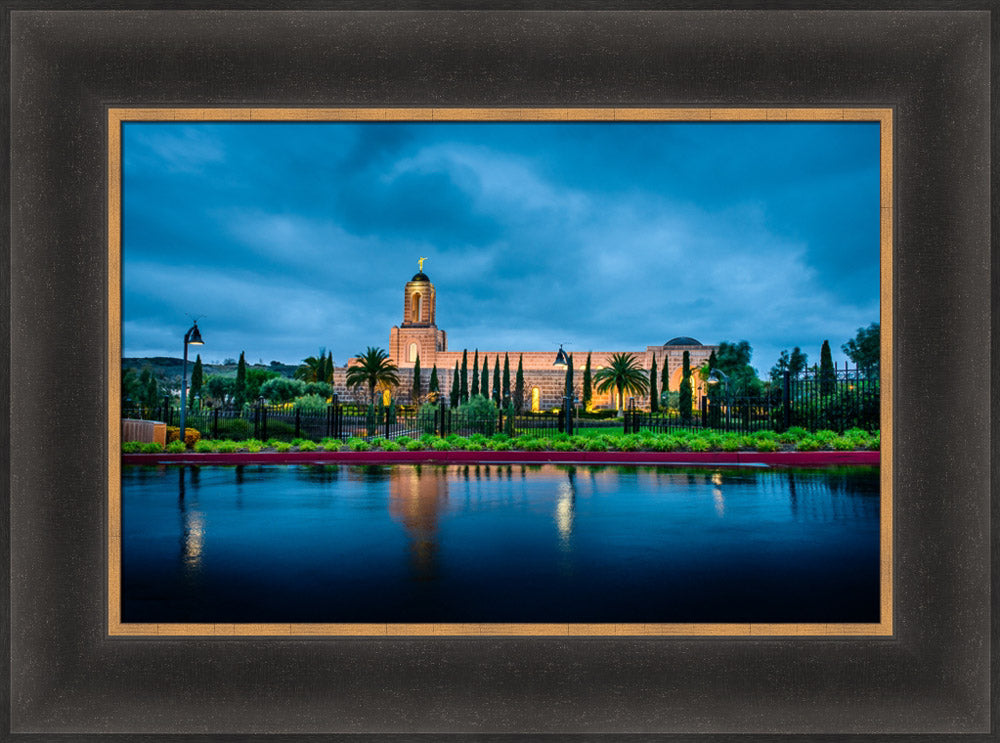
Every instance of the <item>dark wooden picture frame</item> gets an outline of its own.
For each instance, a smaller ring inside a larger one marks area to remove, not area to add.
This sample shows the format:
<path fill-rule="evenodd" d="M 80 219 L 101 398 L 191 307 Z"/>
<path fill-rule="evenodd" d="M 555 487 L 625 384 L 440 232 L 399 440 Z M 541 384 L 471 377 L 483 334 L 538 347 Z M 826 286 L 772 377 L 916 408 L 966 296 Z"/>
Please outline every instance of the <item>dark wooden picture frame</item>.
<path fill-rule="evenodd" d="M 943 735 L 995 740 L 989 683 L 996 673 L 990 570 L 997 557 L 990 503 L 998 476 L 988 443 L 997 430 L 986 387 L 997 393 L 997 354 L 991 342 L 991 268 L 997 273 L 990 228 L 991 56 L 997 25 L 988 5 L 934 12 L 792 11 L 592 11 L 568 4 L 549 11 L 282 11 L 78 10 L 68 5 L 7 6 L 10 155 L 10 294 L 4 314 L 10 376 L 8 498 L 3 499 L 10 563 L 4 632 L 10 659 L 3 731 L 14 740 L 63 733 L 99 741 L 109 733 L 199 736 L 287 734 L 298 740 L 432 733 L 460 738 L 498 734 L 669 734 L 730 739 L 736 734 Z M 439 638 L 109 637 L 107 633 L 106 392 L 107 362 L 107 110 L 143 106 L 571 106 L 886 107 L 894 113 L 893 379 L 894 623 L 890 637 L 783 638 Z"/>

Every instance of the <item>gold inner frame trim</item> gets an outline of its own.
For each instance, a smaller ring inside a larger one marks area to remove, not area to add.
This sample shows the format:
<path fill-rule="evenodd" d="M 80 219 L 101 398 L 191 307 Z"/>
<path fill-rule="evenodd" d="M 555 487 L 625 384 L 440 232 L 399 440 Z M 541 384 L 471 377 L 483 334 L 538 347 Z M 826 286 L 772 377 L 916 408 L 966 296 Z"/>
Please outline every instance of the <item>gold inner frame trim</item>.
<path fill-rule="evenodd" d="M 893 110 L 889 108 L 476 108 L 226 108 L 172 107 L 108 108 L 108 306 L 108 415 L 107 634 L 114 637 L 209 636 L 354 637 L 498 636 L 819 637 L 884 637 L 893 635 L 893 556 L 892 439 L 893 215 Z M 633 122 L 854 121 L 880 124 L 880 318 L 881 330 L 880 571 L 880 622 L 863 624 L 751 623 L 522 624 L 460 623 L 407 624 L 238 624 L 122 623 L 121 618 L 121 222 L 121 124 L 156 121 L 274 122 L 481 121 L 549 122 L 554 121 Z"/>

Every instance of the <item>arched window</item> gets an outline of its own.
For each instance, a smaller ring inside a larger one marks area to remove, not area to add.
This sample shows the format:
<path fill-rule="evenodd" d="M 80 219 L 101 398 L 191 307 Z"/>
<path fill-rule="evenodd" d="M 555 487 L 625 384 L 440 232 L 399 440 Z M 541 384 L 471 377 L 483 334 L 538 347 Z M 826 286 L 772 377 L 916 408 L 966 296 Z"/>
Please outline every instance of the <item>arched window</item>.
<path fill-rule="evenodd" d="M 421 304 L 421 294 L 418 292 L 413 294 L 411 303 L 412 309 L 411 322 L 417 323 L 420 322 Z"/>
<path fill-rule="evenodd" d="M 531 408 L 532 412 L 540 412 L 540 389 L 537 387 L 533 387 L 531 391 Z"/>
<path fill-rule="evenodd" d="M 412 362 L 416 361 L 418 353 L 418 345 L 415 343 L 410 343 L 408 353 L 408 361 Z"/>

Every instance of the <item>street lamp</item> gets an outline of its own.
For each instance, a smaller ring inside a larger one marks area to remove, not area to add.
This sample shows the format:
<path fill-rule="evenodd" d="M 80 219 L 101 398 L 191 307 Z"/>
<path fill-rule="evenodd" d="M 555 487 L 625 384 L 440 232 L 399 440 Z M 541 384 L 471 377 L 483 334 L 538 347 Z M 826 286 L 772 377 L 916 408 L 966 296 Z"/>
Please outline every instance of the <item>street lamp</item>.
<path fill-rule="evenodd" d="M 561 343 L 556 357 L 553 363 L 553 366 L 562 367 L 568 366 L 568 356 L 565 352 Z"/>
<path fill-rule="evenodd" d="M 203 345 L 203 341 L 197 325 L 196 319 L 191 328 L 185 333 L 184 338 L 182 374 L 180 422 L 180 428 L 179 439 L 185 442 L 186 432 L 186 370 L 188 358 L 188 345 Z"/>

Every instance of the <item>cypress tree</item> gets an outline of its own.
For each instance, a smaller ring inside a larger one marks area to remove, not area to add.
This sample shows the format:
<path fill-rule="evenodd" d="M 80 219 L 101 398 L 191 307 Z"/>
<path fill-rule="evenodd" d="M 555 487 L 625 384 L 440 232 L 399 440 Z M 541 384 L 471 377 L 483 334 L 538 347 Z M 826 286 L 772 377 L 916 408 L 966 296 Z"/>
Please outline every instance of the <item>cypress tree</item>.
<path fill-rule="evenodd" d="M 438 375 L 436 364 L 432 367 L 432 370 L 429 382 L 429 389 L 428 387 L 430 393 L 440 393 Z"/>
<path fill-rule="evenodd" d="M 572 354 L 567 355 L 567 364 L 565 378 L 565 391 L 564 393 L 566 397 L 570 398 L 570 404 L 572 404 L 572 400 L 574 389 L 574 378 Z"/>
<path fill-rule="evenodd" d="M 679 411 L 681 418 L 684 422 L 690 422 L 692 418 L 692 391 L 690 361 L 690 356 L 688 351 L 684 351 L 682 363 L 682 378 L 679 387 Z"/>
<path fill-rule="evenodd" d="M 669 366 L 668 359 L 665 355 L 664 360 L 664 365 L 661 372 L 660 387 L 660 392 L 669 392 Z"/>
<path fill-rule="evenodd" d="M 502 399 L 506 405 L 507 404 L 511 394 L 511 386 L 509 360 L 509 355 L 505 353 L 503 372 L 502 391 Z"/>
<path fill-rule="evenodd" d="M 513 395 L 513 402 L 516 412 L 522 412 L 524 403 L 524 394 L 525 386 L 522 361 L 523 361 L 523 354 L 519 356 L 519 360 L 515 378 L 515 383 Z"/>
<path fill-rule="evenodd" d="M 462 362 L 461 364 L 460 387 L 459 399 L 461 404 L 467 403 L 469 398 L 468 375 L 467 350 L 463 350 Z"/>
<path fill-rule="evenodd" d="M 480 387 L 480 394 L 487 399 L 489 396 L 489 385 L 488 362 L 488 357 L 484 355 L 483 365 L 481 374 Z"/>
<path fill-rule="evenodd" d="M 198 353 L 192 372 L 188 400 L 188 405 L 189 409 L 193 409 L 194 401 L 195 396 L 200 394 L 203 384 L 203 364 Z"/>
<path fill-rule="evenodd" d="M 478 349 L 475 350 L 474 362 L 472 371 L 471 390 L 471 395 L 475 396 L 480 393 L 479 365 L 478 362 Z"/>
<path fill-rule="evenodd" d="M 821 348 L 819 378 L 820 394 L 826 396 L 834 393 L 836 388 L 836 373 L 833 364 L 831 350 L 828 340 L 824 340 Z"/>
<path fill-rule="evenodd" d="M 422 394 L 422 387 L 421 372 L 419 354 L 417 354 L 413 369 L 412 394 L 412 400 L 415 404 L 418 402 Z"/>
<path fill-rule="evenodd" d="M 591 352 L 588 353 L 583 374 L 582 389 L 583 404 L 585 411 L 590 409 L 593 394 L 591 368 Z"/>
<path fill-rule="evenodd" d="M 326 381 L 332 385 L 334 380 L 334 368 L 332 351 L 329 351 L 324 369 L 324 378 L 320 381 Z"/>
<path fill-rule="evenodd" d="M 234 401 L 237 406 L 241 407 L 246 402 L 247 396 L 246 367 L 245 356 L 245 352 L 241 351 L 238 363 L 234 393 Z"/>
<path fill-rule="evenodd" d="M 458 407 L 460 403 L 460 380 L 459 363 L 456 361 L 450 393 L 450 404 L 452 408 Z"/>
<path fill-rule="evenodd" d="M 652 364 L 650 371 L 650 382 L 649 386 L 650 402 L 650 411 L 655 414 L 659 409 L 659 403 L 657 391 L 657 378 L 658 376 L 657 361 L 654 353 Z"/>
<path fill-rule="evenodd" d="M 497 405 L 501 405 L 502 400 L 501 395 L 500 367 L 499 356 L 496 354 L 495 359 L 492 386 L 492 398 Z"/>

